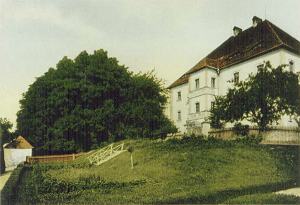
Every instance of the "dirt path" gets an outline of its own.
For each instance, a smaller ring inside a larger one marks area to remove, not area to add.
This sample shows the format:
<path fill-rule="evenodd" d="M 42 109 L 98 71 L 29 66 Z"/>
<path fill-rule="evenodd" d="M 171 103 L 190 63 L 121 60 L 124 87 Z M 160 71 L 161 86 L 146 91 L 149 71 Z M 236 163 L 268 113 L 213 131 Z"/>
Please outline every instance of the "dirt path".
<path fill-rule="evenodd" d="M 297 188 L 286 189 L 288 190 L 283 190 L 276 192 L 276 194 L 280 194 L 291 195 L 299 196 L 300 198 L 300 187 L 295 187 Z"/>
<path fill-rule="evenodd" d="M 13 171 L 7 171 L 9 172 L 6 172 L 2 175 L 0 177 L 0 190 L 1 192 L 6 182 L 9 178 L 12 172 Z"/>

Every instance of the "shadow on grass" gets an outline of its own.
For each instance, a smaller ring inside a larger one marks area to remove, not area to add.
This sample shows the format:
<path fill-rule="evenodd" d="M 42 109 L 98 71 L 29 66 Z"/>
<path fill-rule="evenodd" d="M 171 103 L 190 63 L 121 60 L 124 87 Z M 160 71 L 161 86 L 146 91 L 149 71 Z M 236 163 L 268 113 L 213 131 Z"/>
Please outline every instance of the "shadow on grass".
<path fill-rule="evenodd" d="M 195 196 L 188 198 L 179 198 L 172 200 L 162 201 L 156 202 L 159 204 L 190 204 L 194 203 L 201 204 L 203 203 L 208 204 L 222 203 L 229 199 L 251 194 L 264 193 L 279 191 L 279 190 L 291 188 L 296 186 L 296 180 L 286 182 L 282 183 L 275 183 L 264 185 L 256 186 L 252 186 L 242 189 L 230 189 L 217 192 L 208 195 L 202 196 Z"/>

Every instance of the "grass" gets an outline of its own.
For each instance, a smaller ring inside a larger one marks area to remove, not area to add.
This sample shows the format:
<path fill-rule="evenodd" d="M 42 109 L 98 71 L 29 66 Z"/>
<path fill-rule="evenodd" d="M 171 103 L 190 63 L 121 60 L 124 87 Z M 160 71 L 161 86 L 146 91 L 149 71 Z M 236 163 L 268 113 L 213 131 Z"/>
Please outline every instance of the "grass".
<path fill-rule="evenodd" d="M 141 203 L 263 203 L 275 203 L 277 199 L 281 203 L 299 203 L 299 198 L 271 194 L 272 192 L 287 184 L 293 183 L 296 175 L 295 161 L 298 149 L 288 149 L 268 146 L 248 145 L 241 142 L 231 142 L 211 139 L 209 140 L 190 138 L 182 140 L 161 141 L 157 140 L 125 140 L 125 145 L 134 147 L 133 157 L 134 161 L 134 169 L 131 169 L 130 158 L 130 153 L 126 152 L 111 160 L 99 166 L 89 166 L 86 157 L 82 157 L 69 164 L 54 164 L 34 166 L 32 170 L 28 170 L 18 191 L 20 202 L 41 203 L 71 203 L 80 204 L 96 202 L 100 204 Z"/>

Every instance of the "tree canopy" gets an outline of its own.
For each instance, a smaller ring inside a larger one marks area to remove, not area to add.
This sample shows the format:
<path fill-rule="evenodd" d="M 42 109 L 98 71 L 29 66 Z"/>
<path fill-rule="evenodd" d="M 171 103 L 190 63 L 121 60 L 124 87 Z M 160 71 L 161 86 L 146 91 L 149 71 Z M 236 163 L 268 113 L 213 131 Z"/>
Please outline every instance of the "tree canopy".
<path fill-rule="evenodd" d="M 0 127 L 2 131 L 1 140 L 1 144 L 2 146 L 5 142 L 6 143 L 10 142 L 13 138 L 13 134 L 11 130 L 13 126 L 13 125 L 8 119 L 4 118 L 0 118 Z"/>
<path fill-rule="evenodd" d="M 261 131 L 266 130 L 273 122 L 277 122 L 283 114 L 287 114 L 292 115 L 296 110 L 297 106 L 299 106 L 299 97 L 300 99 L 298 76 L 294 73 L 286 69 L 287 65 L 281 65 L 276 68 L 271 67 L 270 62 L 266 62 L 264 66 L 260 68 L 255 75 L 251 74 L 248 79 L 235 84 L 232 88 L 230 88 L 225 96 L 216 97 L 216 102 L 214 107 L 211 111 L 211 126 L 215 128 L 220 128 L 227 122 L 241 121 L 245 119 L 257 125 Z"/>
<path fill-rule="evenodd" d="M 99 145 L 105 141 L 112 141 L 126 137 L 151 137 L 154 132 L 158 134 L 174 131 L 175 127 L 164 115 L 163 111 L 167 98 L 162 82 L 156 78 L 153 72 L 133 74 L 124 66 L 119 64 L 116 58 L 108 57 L 107 52 L 103 50 L 97 50 L 93 54 L 89 54 L 85 51 L 82 52 L 73 60 L 66 57 L 59 61 L 55 69 L 51 68 L 42 76 L 37 78 L 35 82 L 30 86 L 20 102 L 21 108 L 17 115 L 17 131 L 31 141 L 39 152 L 52 153 L 62 153 L 88 150 Z"/>

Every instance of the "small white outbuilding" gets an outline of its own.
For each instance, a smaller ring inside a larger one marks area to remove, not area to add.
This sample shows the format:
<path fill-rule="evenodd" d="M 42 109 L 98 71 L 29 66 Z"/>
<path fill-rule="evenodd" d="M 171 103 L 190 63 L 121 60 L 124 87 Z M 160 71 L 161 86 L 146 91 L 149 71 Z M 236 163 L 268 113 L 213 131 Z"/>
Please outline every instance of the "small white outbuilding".
<path fill-rule="evenodd" d="M 26 156 L 32 156 L 32 149 L 33 147 L 24 137 L 20 136 L 14 140 L 9 143 L 5 144 L 4 145 L 4 156 L 6 168 L 10 169 L 15 167 L 22 162 L 26 161 Z"/>

